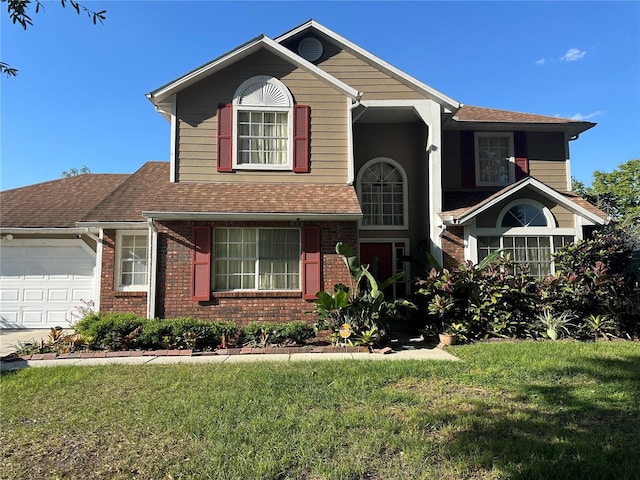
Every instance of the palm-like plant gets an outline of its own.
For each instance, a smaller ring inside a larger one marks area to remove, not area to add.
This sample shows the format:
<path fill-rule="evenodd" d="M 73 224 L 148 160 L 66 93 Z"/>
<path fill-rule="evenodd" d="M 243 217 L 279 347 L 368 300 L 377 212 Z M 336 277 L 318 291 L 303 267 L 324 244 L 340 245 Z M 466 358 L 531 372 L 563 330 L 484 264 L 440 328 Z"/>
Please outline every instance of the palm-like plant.
<path fill-rule="evenodd" d="M 556 313 L 549 309 L 544 309 L 541 313 L 536 315 L 537 321 L 542 330 L 542 335 L 552 340 L 556 340 L 562 336 L 563 334 L 570 335 L 569 328 L 573 328 L 576 326 L 571 322 L 575 317 L 572 313 L 567 311 L 560 313 Z"/>

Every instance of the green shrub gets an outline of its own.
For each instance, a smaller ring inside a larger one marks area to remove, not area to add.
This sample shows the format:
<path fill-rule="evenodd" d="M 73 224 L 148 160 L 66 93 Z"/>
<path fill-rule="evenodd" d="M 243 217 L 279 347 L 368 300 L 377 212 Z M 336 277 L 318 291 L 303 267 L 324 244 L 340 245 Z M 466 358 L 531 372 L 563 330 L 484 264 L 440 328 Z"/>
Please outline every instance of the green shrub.
<path fill-rule="evenodd" d="M 243 328 L 240 337 L 240 343 L 243 344 L 263 347 L 269 345 L 303 344 L 308 340 L 314 337 L 314 330 L 304 322 L 300 321 L 287 322 L 289 323 L 265 322 L 251 322 Z"/>
<path fill-rule="evenodd" d="M 535 296 L 536 290 L 536 283 L 534 278 L 530 276 L 507 256 L 503 258 L 496 255 L 490 260 L 477 265 L 467 262 L 450 271 L 446 269 L 439 271 L 434 267 L 425 278 L 417 281 L 418 293 L 426 298 L 426 330 L 431 333 L 439 333 L 448 330 L 453 323 L 463 326 L 469 339 L 493 337 L 525 337 L 533 335 L 533 326 L 530 321 L 536 308 Z"/>
<path fill-rule="evenodd" d="M 123 349 L 137 346 L 137 338 L 142 328 L 146 321 L 145 317 L 140 317 L 132 313 L 91 313 L 75 324 L 74 328 L 76 332 L 84 336 L 93 348 L 104 349 Z"/>
<path fill-rule="evenodd" d="M 543 278 L 535 278 L 529 275 L 526 268 L 511 261 L 508 256 L 500 257 L 498 253 L 477 265 L 467 262 L 450 271 L 434 267 L 425 278 L 417 280 L 418 294 L 424 299 L 423 308 L 426 319 L 425 330 L 433 332 L 445 330 L 454 322 L 464 324 L 470 339 L 493 337 L 533 337 L 541 335 L 550 338 L 563 334 L 570 336 L 608 338 L 617 334 L 631 338 L 640 335 L 640 291 L 633 289 L 633 278 L 628 271 L 632 256 L 631 245 L 622 233 L 596 234 L 592 239 L 579 241 L 561 248 L 555 253 L 556 275 Z M 566 321 L 570 317 L 576 321 L 576 326 Z"/>
<path fill-rule="evenodd" d="M 188 317 L 162 320 L 158 319 L 146 319 L 131 313 L 91 313 L 81 320 L 75 326 L 76 332 L 89 339 L 92 347 L 100 349 L 122 350 L 131 348 L 150 349 L 162 348 L 207 350 L 216 348 L 221 342 L 223 336 L 229 339 L 236 335 L 236 325 L 228 322 L 211 322 Z"/>

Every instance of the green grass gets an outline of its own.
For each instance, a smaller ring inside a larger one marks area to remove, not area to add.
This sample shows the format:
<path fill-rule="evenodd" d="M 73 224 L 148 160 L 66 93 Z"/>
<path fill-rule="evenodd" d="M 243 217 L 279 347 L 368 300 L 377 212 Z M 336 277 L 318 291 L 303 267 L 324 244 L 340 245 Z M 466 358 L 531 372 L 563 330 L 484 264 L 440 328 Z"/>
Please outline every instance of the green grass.
<path fill-rule="evenodd" d="M 79 367 L 38 368 L 3 375 L 0 384 L 0 479 L 94 478 L 99 479 L 421 479 L 627 479 L 638 478 L 640 466 L 640 343 L 517 342 L 461 346 L 450 350 L 464 362 L 336 362 Z"/>

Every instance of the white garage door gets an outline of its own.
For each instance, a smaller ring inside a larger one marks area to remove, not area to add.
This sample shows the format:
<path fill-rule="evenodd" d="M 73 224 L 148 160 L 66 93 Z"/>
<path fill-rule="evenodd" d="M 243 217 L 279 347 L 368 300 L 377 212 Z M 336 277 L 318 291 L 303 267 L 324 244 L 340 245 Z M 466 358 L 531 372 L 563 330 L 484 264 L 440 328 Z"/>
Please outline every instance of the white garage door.
<path fill-rule="evenodd" d="M 1 242 L 0 250 L 0 328 L 43 328 L 59 326 L 68 327 L 74 307 L 80 304 L 80 300 L 90 300 L 94 298 L 94 281 L 95 253 L 85 244 L 79 240 L 13 240 Z"/>

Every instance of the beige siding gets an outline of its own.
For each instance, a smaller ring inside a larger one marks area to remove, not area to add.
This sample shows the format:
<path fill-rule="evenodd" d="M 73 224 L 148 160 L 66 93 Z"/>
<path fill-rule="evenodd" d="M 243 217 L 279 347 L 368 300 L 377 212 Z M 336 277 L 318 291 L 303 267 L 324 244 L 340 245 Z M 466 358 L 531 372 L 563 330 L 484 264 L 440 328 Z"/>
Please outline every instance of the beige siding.
<path fill-rule="evenodd" d="M 567 189 L 567 176 L 566 161 L 536 160 L 530 159 L 529 167 L 530 169 L 530 175 L 541 181 L 551 187 L 559 190 L 566 191 Z"/>
<path fill-rule="evenodd" d="M 179 94 L 177 107 L 178 123 L 177 148 L 178 181 L 193 182 L 212 182 L 271 183 L 275 182 L 310 183 L 345 183 L 347 179 L 347 160 L 348 146 L 347 127 L 348 109 L 345 97 L 325 82 L 317 79 L 304 70 L 296 68 L 273 54 L 263 51 L 248 57 L 185 90 Z M 236 89 L 245 80 L 256 75 L 271 75 L 279 79 L 289 88 L 296 103 L 309 105 L 311 109 L 311 139 L 310 146 L 311 172 L 306 174 L 278 171 L 239 171 L 221 174 L 216 171 L 217 141 L 217 104 L 231 102 Z"/>
<path fill-rule="evenodd" d="M 538 179 L 553 188 L 561 190 L 567 190 L 566 146 L 565 138 L 563 133 L 548 133 L 530 132 L 527 136 L 527 143 L 530 171 L 530 175 Z"/>
<path fill-rule="evenodd" d="M 395 99 L 421 99 L 425 97 L 397 79 L 379 70 L 352 53 L 339 49 L 335 46 L 325 44 L 325 53 L 322 59 L 318 64 L 321 68 L 342 81 L 364 93 L 363 100 Z"/>
<path fill-rule="evenodd" d="M 426 237 L 428 230 L 428 163 L 425 150 L 427 132 L 424 124 L 415 123 L 411 124 L 354 124 L 355 164 L 356 179 L 360 169 L 365 163 L 374 158 L 383 157 L 391 158 L 400 164 L 405 171 L 408 181 L 408 200 L 409 230 L 361 230 L 361 236 L 365 238 L 409 238 L 412 245 L 416 245 L 420 240 Z"/>

